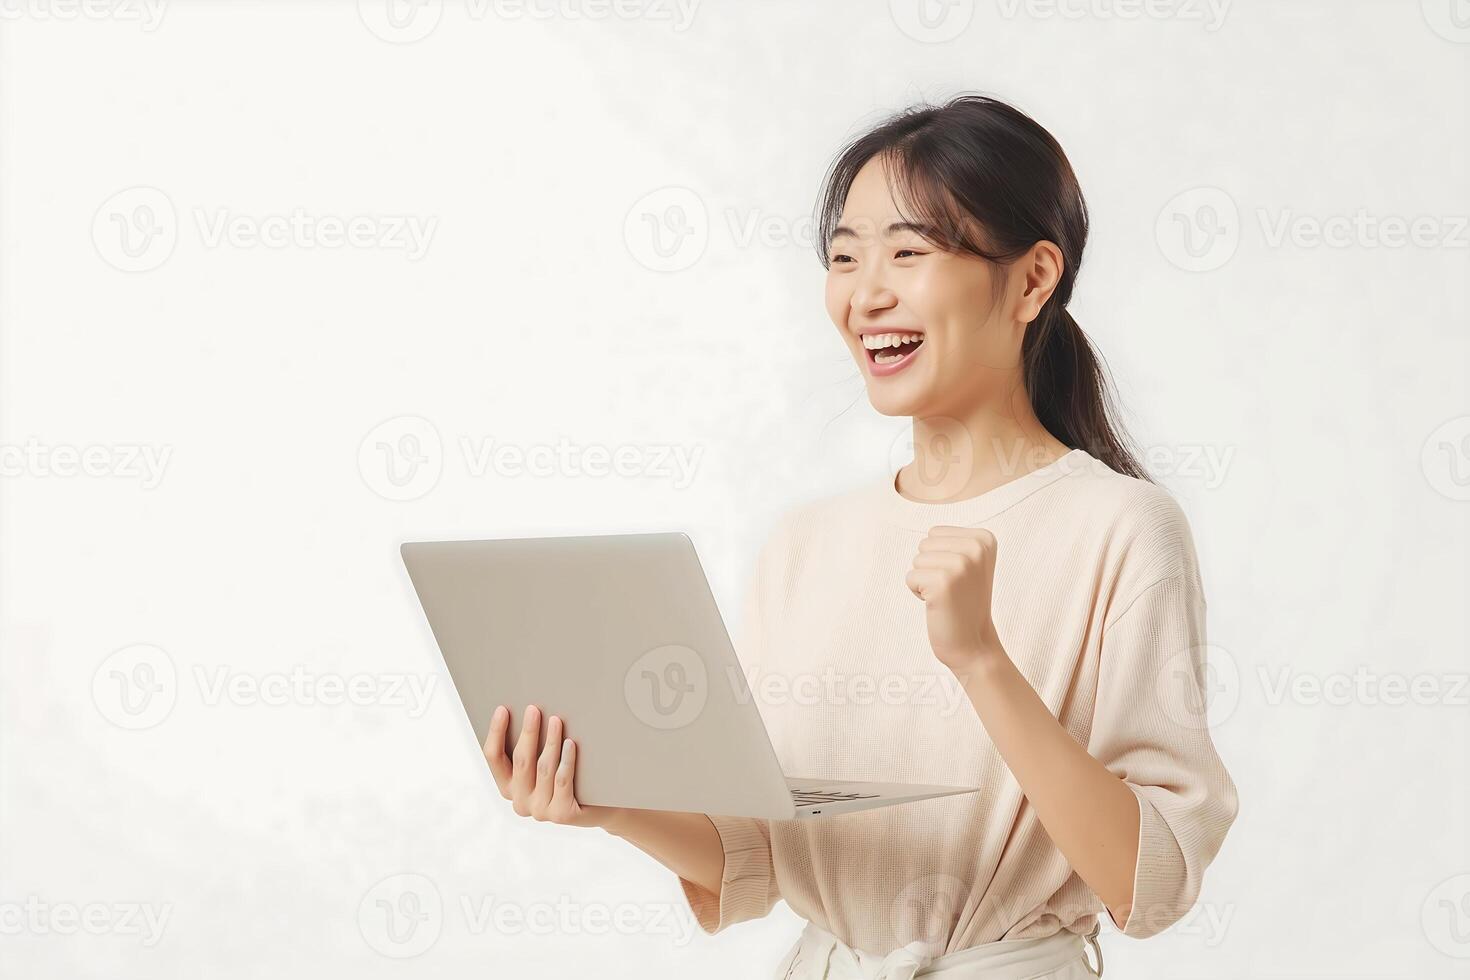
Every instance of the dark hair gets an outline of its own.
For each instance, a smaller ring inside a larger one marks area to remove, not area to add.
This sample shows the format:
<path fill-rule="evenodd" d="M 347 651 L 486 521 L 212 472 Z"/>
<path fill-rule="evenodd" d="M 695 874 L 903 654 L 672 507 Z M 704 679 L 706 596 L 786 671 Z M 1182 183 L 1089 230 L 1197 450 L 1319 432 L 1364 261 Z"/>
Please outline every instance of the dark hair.
<path fill-rule="evenodd" d="M 1052 242 L 1063 253 L 1063 269 L 1054 291 L 1027 330 L 1022 345 L 1024 385 L 1041 425 L 1069 448 L 1082 448 L 1119 473 L 1149 480 L 1123 428 L 1098 354 L 1066 308 L 1080 267 L 1088 230 L 1088 211 L 1073 169 L 1056 140 L 1034 120 L 1005 102 L 979 95 L 960 95 L 940 106 L 919 104 L 892 115 L 875 128 L 850 142 L 827 171 L 817 215 L 817 246 L 823 267 L 830 267 L 829 248 L 854 177 L 871 158 L 882 155 L 895 201 L 916 211 L 903 217 L 925 228 L 923 237 L 944 251 L 969 253 L 996 264 L 1009 264 L 1041 240 Z"/>

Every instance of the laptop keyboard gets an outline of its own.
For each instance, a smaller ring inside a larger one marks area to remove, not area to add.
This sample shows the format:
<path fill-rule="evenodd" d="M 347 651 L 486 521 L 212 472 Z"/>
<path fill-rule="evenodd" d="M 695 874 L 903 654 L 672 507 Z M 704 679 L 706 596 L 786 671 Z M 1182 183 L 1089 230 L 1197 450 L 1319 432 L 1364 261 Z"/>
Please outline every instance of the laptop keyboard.
<path fill-rule="evenodd" d="M 798 806 L 877 798 L 879 794 L 867 794 L 829 790 L 807 789 L 791 789 L 793 802 Z"/>

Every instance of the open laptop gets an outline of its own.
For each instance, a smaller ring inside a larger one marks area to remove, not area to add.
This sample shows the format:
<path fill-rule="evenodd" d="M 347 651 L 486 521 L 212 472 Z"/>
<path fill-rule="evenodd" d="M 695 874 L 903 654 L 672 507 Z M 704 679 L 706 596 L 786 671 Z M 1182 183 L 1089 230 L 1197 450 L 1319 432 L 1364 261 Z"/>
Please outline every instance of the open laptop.
<path fill-rule="evenodd" d="M 528 703 L 562 718 L 567 736 L 578 740 L 577 798 L 587 804 L 780 819 L 810 818 L 976 791 L 976 787 L 836 781 L 783 773 L 692 543 L 683 532 L 405 543 L 400 552 L 478 742 L 483 745 L 495 706 L 503 704 L 512 712 L 506 752 L 513 748 Z"/>

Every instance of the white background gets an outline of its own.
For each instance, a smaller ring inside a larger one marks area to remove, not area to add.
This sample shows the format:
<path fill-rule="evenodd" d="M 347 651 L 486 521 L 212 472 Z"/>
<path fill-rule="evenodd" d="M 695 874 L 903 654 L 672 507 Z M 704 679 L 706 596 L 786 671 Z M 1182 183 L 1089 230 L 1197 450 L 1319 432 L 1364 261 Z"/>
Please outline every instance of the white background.
<path fill-rule="evenodd" d="M 711 938 L 696 932 L 671 874 L 620 840 L 518 819 L 492 789 L 447 686 L 420 704 L 389 690 L 395 678 L 444 679 L 395 549 L 406 538 L 680 528 L 692 534 L 729 619 L 762 535 L 781 510 L 902 463 L 905 422 L 875 415 L 825 313 L 809 221 L 821 174 L 843 141 L 903 104 L 977 90 L 1013 101 L 1055 132 L 1079 172 L 1095 224 L 1072 310 L 1109 358 L 1135 434 L 1191 516 L 1210 600 L 1215 734 L 1243 804 L 1194 915 L 1146 943 L 1103 933 L 1108 977 L 1451 978 L 1470 965 L 1466 560 L 1470 486 L 1466 232 L 1470 11 L 1464 0 L 1185 3 L 955 1 L 920 21 L 914 2 L 702 2 L 691 10 L 631 0 L 626 18 L 592 6 L 431 1 L 390 22 L 383 2 L 134 3 L 0 2 L 0 445 L 4 446 L 0 770 L 0 973 L 7 977 L 766 976 L 801 927 L 787 907 Z M 559 925 L 537 932 L 478 918 L 483 907 L 532 913 L 558 902 L 628 923 L 620 930 Z M 295 688 L 278 704 L 248 688 L 295 673 L 310 684 L 365 678 L 372 703 L 327 705 Z M 481 464 L 501 444 L 529 452 L 565 444 L 578 456 L 537 472 Z M 417 931 L 387 933 L 381 905 L 414 890 L 427 900 Z M 622 446 L 633 472 L 593 476 L 574 459 Z M 259 245 L 247 235 L 297 211 L 316 228 Z M 331 223 L 357 218 L 366 239 L 330 247 Z M 400 218 L 430 230 L 415 252 L 394 229 Z M 166 917 L 152 933 L 135 909 Z M 696 462 L 682 476 L 664 452 Z"/>

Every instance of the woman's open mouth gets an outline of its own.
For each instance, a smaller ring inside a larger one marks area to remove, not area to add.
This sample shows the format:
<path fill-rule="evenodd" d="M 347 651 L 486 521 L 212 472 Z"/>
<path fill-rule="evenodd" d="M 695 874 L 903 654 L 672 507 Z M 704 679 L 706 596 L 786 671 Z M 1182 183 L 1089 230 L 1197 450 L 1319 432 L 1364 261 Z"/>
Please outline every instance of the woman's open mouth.
<path fill-rule="evenodd" d="M 894 374 L 908 366 L 924 343 L 924 337 L 922 333 L 908 331 L 864 334 L 860 338 L 868 357 L 870 374 L 880 377 Z"/>

